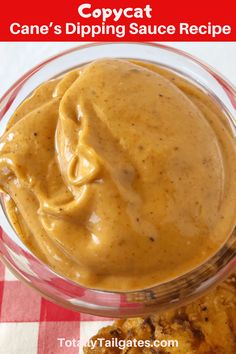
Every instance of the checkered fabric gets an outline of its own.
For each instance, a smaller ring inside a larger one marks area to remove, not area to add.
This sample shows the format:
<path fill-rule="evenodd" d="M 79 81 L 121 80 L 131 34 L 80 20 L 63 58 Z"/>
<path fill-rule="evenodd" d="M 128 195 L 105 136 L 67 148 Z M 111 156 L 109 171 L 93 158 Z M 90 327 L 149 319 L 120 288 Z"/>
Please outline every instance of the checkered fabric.
<path fill-rule="evenodd" d="M 27 286 L 16 279 L 4 265 L 0 261 L 0 354 L 79 354 L 83 353 L 82 347 L 60 346 L 60 342 L 57 338 L 73 339 L 80 340 L 80 343 L 84 343 L 102 327 L 111 322 L 111 319 L 102 318 L 76 312 L 65 309 L 39 296 L 37 292 Z"/>

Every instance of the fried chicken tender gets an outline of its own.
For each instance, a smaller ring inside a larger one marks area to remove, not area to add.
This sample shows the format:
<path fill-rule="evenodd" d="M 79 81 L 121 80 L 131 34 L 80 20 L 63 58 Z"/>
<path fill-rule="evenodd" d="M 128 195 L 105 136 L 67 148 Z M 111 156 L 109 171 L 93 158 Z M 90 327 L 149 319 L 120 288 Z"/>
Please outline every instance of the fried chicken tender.
<path fill-rule="evenodd" d="M 170 310 L 160 314 L 153 314 L 146 318 L 138 318 L 122 319 L 115 321 L 113 325 L 101 329 L 92 339 L 103 338 L 110 340 L 117 337 L 117 340 L 150 340 L 152 344 L 155 339 L 162 340 L 178 340 L 178 347 L 168 347 L 164 348 L 158 347 L 146 348 L 128 347 L 124 349 L 104 347 L 99 344 L 95 349 L 84 347 L 85 354 L 143 354 L 236 354 L 236 272 L 217 287 L 199 299 L 191 303 L 176 310 Z"/>

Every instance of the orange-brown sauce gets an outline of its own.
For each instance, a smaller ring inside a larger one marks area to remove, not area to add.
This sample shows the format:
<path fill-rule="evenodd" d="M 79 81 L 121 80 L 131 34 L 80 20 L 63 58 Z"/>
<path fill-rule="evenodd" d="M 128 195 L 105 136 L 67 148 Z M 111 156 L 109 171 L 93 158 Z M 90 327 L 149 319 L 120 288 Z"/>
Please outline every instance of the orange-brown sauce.
<path fill-rule="evenodd" d="M 225 117 L 211 97 L 191 83 L 181 78 L 172 72 L 144 62 L 132 62 L 115 59 L 102 59 L 67 73 L 61 77 L 43 84 L 17 109 L 0 141 L 0 185 L 6 196 L 7 213 L 17 232 L 27 246 L 41 259 L 59 273 L 79 283 L 89 287 L 112 290 L 130 290 L 148 287 L 183 274 L 201 264 L 218 250 L 227 239 L 235 226 L 236 212 L 236 157 L 235 142 Z"/>

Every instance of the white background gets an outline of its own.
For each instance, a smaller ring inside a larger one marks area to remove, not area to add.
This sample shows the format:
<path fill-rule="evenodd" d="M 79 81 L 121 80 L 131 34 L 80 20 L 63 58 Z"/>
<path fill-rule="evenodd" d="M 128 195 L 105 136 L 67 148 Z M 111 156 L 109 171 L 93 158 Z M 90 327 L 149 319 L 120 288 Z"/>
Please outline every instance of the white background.
<path fill-rule="evenodd" d="M 76 42 L 28 42 L 24 43 L 20 42 L 5 43 L 1 42 L 0 45 L 0 96 L 24 73 L 45 59 L 66 49 L 80 45 Z M 166 43 L 166 44 L 186 51 L 194 55 L 208 63 L 219 71 L 236 86 L 236 42 L 211 42 L 207 43 L 201 42 L 180 42 L 176 43 Z"/>

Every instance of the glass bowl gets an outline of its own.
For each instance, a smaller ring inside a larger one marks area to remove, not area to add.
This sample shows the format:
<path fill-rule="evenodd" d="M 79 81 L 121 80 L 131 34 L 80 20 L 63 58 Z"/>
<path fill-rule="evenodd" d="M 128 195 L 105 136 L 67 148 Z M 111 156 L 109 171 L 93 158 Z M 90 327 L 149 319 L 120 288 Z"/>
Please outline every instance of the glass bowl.
<path fill-rule="evenodd" d="M 36 290 L 43 296 L 65 307 L 82 312 L 109 317 L 129 317 L 151 313 L 182 305 L 194 299 L 226 277 L 234 268 L 236 264 L 236 232 L 234 231 L 227 241 L 215 255 L 202 265 L 190 272 L 175 279 L 144 290 L 129 292 L 119 292 L 99 291 L 84 287 L 56 273 L 45 264 L 40 261 L 22 242 L 13 229 L 5 212 L 3 195 L 1 195 L 0 220 L 2 231 L 0 237 L 0 256 L 2 260 L 15 276 Z M 158 44 L 134 43 L 104 43 L 100 44 L 91 44 L 77 47 L 57 55 L 43 62 L 20 78 L 6 93 L 0 101 L 0 135 L 4 131 L 6 124 L 17 107 L 33 90 L 43 82 L 73 68 L 102 57 L 113 57 L 139 59 L 159 64 L 169 68 L 196 82 L 215 99 L 220 108 L 225 111 L 232 128 L 236 133 L 236 92 L 234 87 L 218 73 L 210 67 L 188 54 L 176 49 Z"/>

